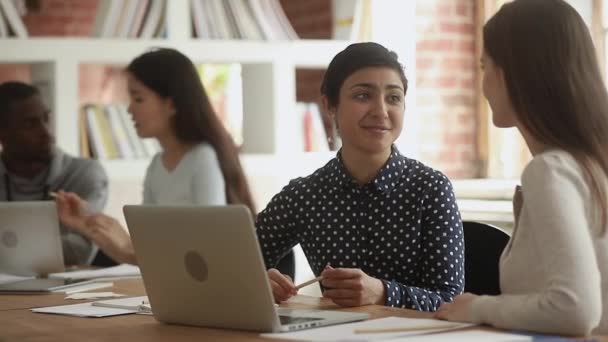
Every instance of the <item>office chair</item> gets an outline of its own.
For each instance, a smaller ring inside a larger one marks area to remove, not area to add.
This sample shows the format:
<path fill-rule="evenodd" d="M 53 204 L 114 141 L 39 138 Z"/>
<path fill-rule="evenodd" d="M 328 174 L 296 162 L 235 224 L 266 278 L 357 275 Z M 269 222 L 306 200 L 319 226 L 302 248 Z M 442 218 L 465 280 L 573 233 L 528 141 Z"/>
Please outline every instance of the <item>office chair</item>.
<path fill-rule="evenodd" d="M 91 264 L 91 266 L 104 267 L 109 267 L 118 265 L 118 263 L 108 256 L 100 249 L 99 249 L 96 255 Z"/>
<path fill-rule="evenodd" d="M 289 275 L 293 281 L 295 278 L 295 255 L 293 251 L 293 249 L 292 248 L 289 252 L 278 261 L 275 268 L 281 272 L 283 274 Z"/>
<path fill-rule="evenodd" d="M 499 276 L 499 260 L 502 252 L 510 238 L 508 234 L 498 227 L 485 223 L 469 221 L 463 221 L 465 249 L 465 292 L 481 295 L 496 295 L 500 294 Z"/>

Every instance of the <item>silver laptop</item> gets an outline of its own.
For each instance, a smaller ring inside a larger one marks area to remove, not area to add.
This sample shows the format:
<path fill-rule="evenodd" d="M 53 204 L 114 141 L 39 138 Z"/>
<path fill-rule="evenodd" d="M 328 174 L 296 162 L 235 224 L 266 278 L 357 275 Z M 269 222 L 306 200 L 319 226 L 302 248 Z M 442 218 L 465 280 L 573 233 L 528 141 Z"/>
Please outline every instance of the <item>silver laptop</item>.
<path fill-rule="evenodd" d="M 367 319 L 368 315 L 363 313 L 317 310 L 298 310 L 275 307 L 269 283 L 249 210 L 245 206 L 234 206 L 216 207 L 170 206 L 127 206 L 123 209 L 154 316 L 160 321 L 168 323 L 270 332 L 288 331 Z"/>
<path fill-rule="evenodd" d="M 55 202 L 51 201 L 26 202 L 0 202 L 0 273 L 28 276 L 44 275 L 51 273 L 64 271 L 64 264 L 58 217 Z"/>

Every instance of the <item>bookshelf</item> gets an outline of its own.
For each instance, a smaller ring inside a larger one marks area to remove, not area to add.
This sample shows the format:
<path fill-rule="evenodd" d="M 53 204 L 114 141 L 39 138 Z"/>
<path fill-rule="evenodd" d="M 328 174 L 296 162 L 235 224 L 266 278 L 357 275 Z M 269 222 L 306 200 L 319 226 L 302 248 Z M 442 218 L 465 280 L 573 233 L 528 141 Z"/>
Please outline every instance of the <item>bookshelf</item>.
<path fill-rule="evenodd" d="M 79 64 L 107 64 L 124 65 L 150 47 L 169 47 L 177 49 L 187 55 L 196 63 L 238 63 L 242 65 L 243 96 L 243 152 L 255 166 L 257 156 L 268 156 L 293 155 L 296 151 L 290 150 L 290 145 L 284 143 L 294 136 L 295 120 L 287 114 L 295 111 L 295 68 L 324 68 L 335 54 L 348 45 L 349 41 L 316 40 L 272 41 L 236 40 L 202 40 L 192 38 L 190 23 L 190 7 L 187 0 L 174 0 L 166 2 L 167 38 L 139 39 L 63 38 L 6 38 L 0 40 L 0 63 L 24 63 L 32 65 L 32 81 L 40 86 L 44 96 L 54 112 L 52 126 L 57 138 L 57 144 L 67 152 L 75 155 L 79 153 L 78 119 L 79 111 Z M 112 177 L 143 177 L 147 161 L 135 160 L 102 161 Z"/>
<path fill-rule="evenodd" d="M 296 83 L 295 76 L 297 68 L 324 69 L 336 53 L 344 49 L 352 41 L 342 40 L 290 40 L 274 41 L 252 40 L 204 40 L 193 38 L 190 0 L 167 0 L 164 15 L 166 22 L 166 37 L 149 39 L 127 38 L 1 38 L 0 63 L 30 64 L 32 81 L 41 88 L 42 93 L 54 113 L 51 124 L 56 136 L 58 145 L 67 152 L 75 155 L 79 155 L 79 66 L 87 64 L 124 65 L 150 47 L 168 47 L 177 49 L 187 55 L 196 63 L 240 63 L 242 70 L 243 104 L 243 133 L 242 162 L 251 181 L 258 208 L 263 208 L 272 195 L 292 178 L 308 174 L 328 161 L 333 153 L 303 153 L 288 142 L 300 134 L 301 126 L 296 123 Z M 384 4 L 386 11 L 375 11 L 379 23 L 406 19 L 407 25 L 401 25 L 404 31 L 389 30 L 394 37 L 392 42 L 374 39 L 398 51 L 405 43 L 409 52 L 399 54 L 406 58 L 414 49 L 414 42 L 403 37 L 403 32 L 415 32 L 413 21 L 408 19 L 414 14 L 415 6 L 410 4 L 407 11 L 394 11 L 395 7 L 404 6 L 400 0 L 374 0 L 374 4 Z M 129 180 L 141 182 L 149 160 L 101 160 L 112 182 Z M 412 72 L 415 68 L 411 65 L 406 71 L 410 79 L 414 79 Z"/>

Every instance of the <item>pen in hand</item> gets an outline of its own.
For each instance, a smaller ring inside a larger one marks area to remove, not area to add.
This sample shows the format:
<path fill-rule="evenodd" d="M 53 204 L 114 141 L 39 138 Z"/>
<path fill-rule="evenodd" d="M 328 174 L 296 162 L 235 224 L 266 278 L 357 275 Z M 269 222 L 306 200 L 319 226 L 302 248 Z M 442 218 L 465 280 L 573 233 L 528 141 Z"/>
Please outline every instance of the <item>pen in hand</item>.
<path fill-rule="evenodd" d="M 296 289 L 299 289 L 307 286 L 320 281 L 324 278 L 322 276 L 318 276 L 318 277 L 311 279 L 305 282 L 295 286 Z"/>
<path fill-rule="evenodd" d="M 319 276 L 305 282 L 295 286 L 296 291 L 297 290 L 301 288 L 305 287 L 314 283 L 319 282 L 323 279 L 323 276 Z M 327 263 L 327 265 L 325 267 L 326 270 L 328 267 L 331 267 L 329 263 Z"/>

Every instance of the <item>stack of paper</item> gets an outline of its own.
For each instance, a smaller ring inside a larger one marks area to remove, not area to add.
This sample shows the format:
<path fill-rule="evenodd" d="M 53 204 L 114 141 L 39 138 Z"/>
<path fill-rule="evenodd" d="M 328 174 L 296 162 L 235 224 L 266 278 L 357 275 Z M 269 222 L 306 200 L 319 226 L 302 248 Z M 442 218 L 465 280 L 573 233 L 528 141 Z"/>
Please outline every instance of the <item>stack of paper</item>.
<path fill-rule="evenodd" d="M 122 278 L 141 277 L 140 269 L 136 266 L 127 264 L 122 264 L 117 266 L 111 267 L 92 270 L 75 271 L 49 274 L 49 278 L 74 279 L 98 279 L 102 278 L 106 279 L 111 278 L 113 279 Z"/>
<path fill-rule="evenodd" d="M 385 318 L 375 319 L 352 323 L 286 333 L 280 333 L 262 334 L 263 337 L 291 340 L 310 341 L 369 341 L 382 340 L 394 338 L 401 338 L 409 336 L 466 328 L 475 324 L 449 322 L 429 319 L 417 319 L 397 317 L 387 317 Z"/>
<path fill-rule="evenodd" d="M 65 315 L 81 317 L 103 317 L 138 313 L 143 314 L 151 314 L 151 309 L 148 303 L 146 296 L 140 296 L 138 297 L 132 297 L 121 299 L 107 300 L 88 303 L 47 307 L 31 309 L 32 312 Z"/>

